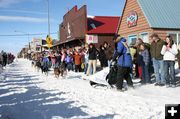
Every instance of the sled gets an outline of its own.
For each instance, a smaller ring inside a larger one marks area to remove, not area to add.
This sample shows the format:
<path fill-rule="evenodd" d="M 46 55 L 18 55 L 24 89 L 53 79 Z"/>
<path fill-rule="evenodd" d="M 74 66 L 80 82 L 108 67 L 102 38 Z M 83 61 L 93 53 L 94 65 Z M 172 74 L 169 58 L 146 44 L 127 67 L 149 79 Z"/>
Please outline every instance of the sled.
<path fill-rule="evenodd" d="M 116 84 L 116 78 L 113 77 L 117 77 L 116 76 L 112 77 L 112 75 L 111 75 L 113 71 L 111 66 L 111 68 L 106 67 L 108 68 L 105 68 L 102 70 L 92 75 L 88 76 L 85 76 L 82 78 L 90 81 L 90 85 L 93 86 L 102 86 L 106 87 L 104 86 L 113 87 L 114 84 Z M 114 78 L 113 80 L 111 79 L 110 81 L 110 78 Z"/>

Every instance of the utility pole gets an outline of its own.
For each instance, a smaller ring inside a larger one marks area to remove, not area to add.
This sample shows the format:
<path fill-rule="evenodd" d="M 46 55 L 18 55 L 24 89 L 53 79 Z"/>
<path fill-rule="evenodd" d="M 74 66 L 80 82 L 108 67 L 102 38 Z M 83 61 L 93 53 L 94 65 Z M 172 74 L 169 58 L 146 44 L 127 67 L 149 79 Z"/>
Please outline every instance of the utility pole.
<path fill-rule="evenodd" d="M 50 14 L 49 11 L 50 13 L 49 8 L 49 0 L 47 0 L 48 8 L 48 34 L 50 37 Z"/>

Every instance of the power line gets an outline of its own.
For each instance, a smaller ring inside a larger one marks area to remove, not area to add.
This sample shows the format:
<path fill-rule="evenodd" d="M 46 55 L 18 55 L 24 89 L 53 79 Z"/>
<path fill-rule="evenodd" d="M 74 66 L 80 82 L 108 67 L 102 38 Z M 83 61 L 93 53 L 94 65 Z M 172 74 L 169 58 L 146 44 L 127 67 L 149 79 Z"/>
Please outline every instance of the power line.
<path fill-rule="evenodd" d="M 9 37 L 14 36 L 29 36 L 27 35 L 32 36 L 43 35 L 47 35 L 47 33 L 35 33 L 33 34 L 0 34 L 0 37 L 5 37 L 5 36 Z M 59 32 L 52 32 L 54 33 L 49 33 L 52 34 L 57 34 Z"/>

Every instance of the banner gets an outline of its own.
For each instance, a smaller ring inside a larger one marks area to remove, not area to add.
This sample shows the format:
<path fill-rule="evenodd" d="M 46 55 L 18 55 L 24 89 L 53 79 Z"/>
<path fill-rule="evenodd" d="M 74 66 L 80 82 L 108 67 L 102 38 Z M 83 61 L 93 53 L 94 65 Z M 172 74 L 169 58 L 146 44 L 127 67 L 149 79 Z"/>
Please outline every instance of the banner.
<path fill-rule="evenodd" d="M 90 44 L 91 43 L 98 43 L 98 35 L 86 35 L 86 43 Z"/>

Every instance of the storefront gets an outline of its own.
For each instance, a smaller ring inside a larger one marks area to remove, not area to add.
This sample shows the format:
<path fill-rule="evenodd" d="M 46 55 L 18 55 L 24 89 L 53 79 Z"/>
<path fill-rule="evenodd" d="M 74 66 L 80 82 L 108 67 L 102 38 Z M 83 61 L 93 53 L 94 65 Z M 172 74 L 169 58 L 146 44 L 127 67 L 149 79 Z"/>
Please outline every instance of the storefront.
<path fill-rule="evenodd" d="M 173 0 L 173 2 L 170 0 L 126 0 L 126 2 L 123 11 L 118 30 L 118 34 L 119 34 L 127 39 L 129 44 L 134 44 L 137 38 L 141 38 L 144 42 L 149 43 L 149 36 L 153 33 L 157 33 L 160 37 L 161 39 L 165 39 L 166 35 L 171 35 L 176 43 L 179 44 L 180 42 L 180 24 L 179 19 L 180 21 L 180 14 L 179 16 L 180 11 L 179 7 L 180 3 L 180 0 Z"/>
<path fill-rule="evenodd" d="M 83 44 L 85 40 L 85 36 L 87 27 L 87 15 L 86 6 L 84 5 L 79 9 L 75 6 L 63 16 L 63 22 L 59 25 L 60 37 L 60 41 L 55 44 L 56 47 L 63 48 L 79 46 L 83 45 Z"/>
<path fill-rule="evenodd" d="M 56 43 L 54 47 L 63 48 L 68 48 L 81 46 L 85 44 L 86 43 L 93 43 L 98 47 L 104 43 L 105 41 L 111 44 L 114 36 L 116 34 L 119 21 L 120 17 L 108 16 L 91 16 L 91 17 L 87 15 L 87 9 L 85 5 L 78 9 L 77 6 L 74 7 L 64 15 L 63 20 L 59 27 L 60 35 L 60 41 Z"/>

